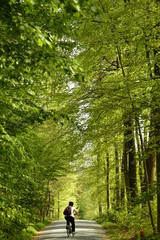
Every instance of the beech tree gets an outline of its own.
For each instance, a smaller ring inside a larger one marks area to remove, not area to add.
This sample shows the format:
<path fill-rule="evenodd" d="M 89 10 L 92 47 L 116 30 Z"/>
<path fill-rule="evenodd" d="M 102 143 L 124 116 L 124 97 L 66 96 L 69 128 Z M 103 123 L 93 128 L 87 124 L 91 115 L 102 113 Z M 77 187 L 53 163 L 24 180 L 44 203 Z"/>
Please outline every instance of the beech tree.
<path fill-rule="evenodd" d="M 70 21 L 69 17 L 78 11 L 78 4 L 74 1 L 67 1 L 64 3 L 60 1 L 8 0 L 6 1 L 2 0 L 0 3 L 1 14 L 0 19 L 0 47 L 1 51 L 0 62 L 0 97 L 1 114 L 0 119 L 0 130 L 1 134 L 0 139 L 1 150 L 0 155 L 1 160 L 0 167 L 0 182 L 2 194 L 0 222 L 0 238 L 7 239 L 23 239 L 22 233 L 29 227 L 29 223 L 34 223 L 39 217 L 39 211 L 45 204 L 49 193 L 47 185 L 46 164 L 42 164 L 40 159 L 42 144 L 40 138 L 33 129 L 35 124 L 40 125 L 48 118 L 52 118 L 55 123 L 57 121 L 62 122 L 65 117 L 58 108 L 59 103 L 57 99 L 58 91 L 60 93 L 63 85 L 65 89 L 69 78 L 74 74 L 70 67 L 76 68 L 73 58 L 66 56 L 70 56 L 75 45 L 74 41 L 70 39 L 71 33 L 68 29 L 68 25 Z M 54 170 L 55 175 L 59 165 Z"/>
<path fill-rule="evenodd" d="M 159 51 L 157 47 L 157 34 L 159 23 L 158 17 L 159 11 L 159 7 L 156 2 L 147 1 L 143 4 L 138 1 L 120 1 L 119 3 L 111 1 L 88 1 L 81 3 L 81 7 L 84 11 L 85 15 L 83 21 L 76 22 L 77 38 L 79 50 L 78 60 L 83 68 L 85 79 L 83 83 L 79 84 L 79 94 L 84 114 L 88 114 L 85 132 L 91 135 L 93 140 L 98 142 L 102 136 L 113 144 L 113 140 L 115 135 L 119 136 L 124 135 L 123 162 L 126 191 L 129 205 L 135 201 L 138 193 L 137 183 L 137 160 L 136 156 L 140 153 L 139 167 L 142 181 L 144 173 L 145 185 L 145 190 L 148 195 L 151 188 L 151 184 L 154 180 L 155 156 L 155 142 L 153 142 L 154 136 L 151 131 L 156 131 L 157 127 L 152 125 L 152 116 L 158 119 L 156 106 L 158 93 L 155 89 L 155 82 L 159 79 L 158 60 L 157 55 Z M 150 200 L 147 199 L 152 228 L 155 232 L 155 224 Z M 135 135 L 136 129 L 138 129 L 139 153 L 135 144 Z M 92 132 L 97 131 L 99 134 L 93 138 Z M 150 117 L 152 106 L 155 111 Z M 151 99 L 155 92 L 156 98 Z M 151 127 L 149 128 L 147 123 L 151 123 Z M 141 168 L 141 165 L 145 168 L 143 172 Z M 158 150 L 160 144 L 156 144 Z M 144 190 L 142 186 L 142 195 Z M 155 138 L 158 139 L 158 134 Z M 156 214 L 159 215 L 159 210 Z"/>

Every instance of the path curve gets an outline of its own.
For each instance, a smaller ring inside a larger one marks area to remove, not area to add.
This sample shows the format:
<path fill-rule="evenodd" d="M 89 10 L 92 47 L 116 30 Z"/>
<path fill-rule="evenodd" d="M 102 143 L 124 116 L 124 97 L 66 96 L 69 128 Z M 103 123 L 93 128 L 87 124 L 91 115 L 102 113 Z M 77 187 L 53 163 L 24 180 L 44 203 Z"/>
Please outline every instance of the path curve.
<path fill-rule="evenodd" d="M 34 240 L 54 240 L 58 239 L 65 240 L 70 238 L 77 240 L 109 240 L 109 239 L 106 235 L 104 229 L 98 224 L 94 221 L 82 220 L 77 219 L 79 220 L 75 220 L 76 229 L 76 233 L 74 238 L 72 236 L 68 238 L 66 234 L 66 228 L 65 230 L 66 224 L 65 220 L 55 221 L 53 222 L 43 230 L 39 232 L 38 233 Z"/>

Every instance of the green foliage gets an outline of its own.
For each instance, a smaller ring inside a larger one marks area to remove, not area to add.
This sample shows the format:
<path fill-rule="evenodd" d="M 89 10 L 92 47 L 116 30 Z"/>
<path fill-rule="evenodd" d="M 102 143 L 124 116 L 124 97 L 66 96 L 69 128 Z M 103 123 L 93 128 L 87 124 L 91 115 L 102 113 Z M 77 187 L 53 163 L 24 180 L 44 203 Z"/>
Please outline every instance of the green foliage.
<path fill-rule="evenodd" d="M 1 9 L 0 24 L 0 30 L 1 34 L 0 39 L 0 67 L 1 71 L 0 76 L 0 106 L 1 110 L 0 123 L 0 146 L 1 150 L 0 155 L 0 185 L 2 194 L 1 199 L 0 232 L 4 239 L 27 239 L 30 234 L 34 232 L 29 230 L 28 224 L 36 221 L 41 217 L 40 212 L 46 203 L 46 196 L 48 189 L 47 184 L 48 178 L 52 180 L 56 178 L 61 168 L 61 163 L 54 168 L 55 164 L 51 167 L 51 158 L 54 157 L 54 162 L 60 156 L 52 154 L 47 158 L 48 164 L 44 163 L 45 159 L 41 157 L 41 152 L 46 153 L 42 150 L 45 142 L 34 133 L 33 126 L 42 124 L 46 119 L 51 118 L 58 122 L 64 120 L 64 115 L 57 113 L 57 107 L 58 103 L 57 96 L 62 86 L 67 86 L 68 76 L 71 76 L 70 66 L 74 61 L 68 57 L 71 53 L 75 43 L 69 40 L 71 34 L 68 27 L 70 21 L 69 16 L 73 15 L 68 6 L 75 8 L 74 12 L 79 11 L 78 3 L 74 1 L 66 3 L 59 1 L 47 1 L 27 0 L 23 1 L 15 0 L 6 1 L 2 0 L 0 4 Z"/>
<path fill-rule="evenodd" d="M 109 211 L 105 214 L 98 218 L 97 217 L 97 222 L 103 225 L 105 228 L 112 227 L 110 234 L 111 235 L 111 239 L 131 239 L 131 238 L 136 236 L 140 236 L 140 231 L 142 231 L 143 230 L 147 239 L 152 236 L 153 238 L 152 231 L 149 221 L 148 223 L 148 219 L 149 215 L 145 213 L 148 212 L 147 207 L 146 205 L 143 209 L 142 211 L 139 206 L 137 207 L 132 209 L 132 210 L 129 214 L 125 211 L 119 211 L 111 210 Z"/>

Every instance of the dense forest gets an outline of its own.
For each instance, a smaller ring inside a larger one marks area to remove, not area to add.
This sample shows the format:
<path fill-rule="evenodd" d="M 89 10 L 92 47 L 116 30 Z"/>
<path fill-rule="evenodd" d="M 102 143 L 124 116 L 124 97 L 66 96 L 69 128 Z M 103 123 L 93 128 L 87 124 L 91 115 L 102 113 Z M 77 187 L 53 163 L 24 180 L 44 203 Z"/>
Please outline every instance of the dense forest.
<path fill-rule="evenodd" d="M 27 240 L 35 233 L 35 226 L 47 220 L 63 219 L 63 210 L 69 200 L 74 201 L 79 213 L 79 218 L 92 219 L 100 218 L 106 221 L 118 223 L 119 228 L 135 233 L 144 230 L 147 235 L 160 234 L 160 17 L 160 0 L 154 0 L 12 0 L 0 0 L 0 150 L 0 239 Z"/>

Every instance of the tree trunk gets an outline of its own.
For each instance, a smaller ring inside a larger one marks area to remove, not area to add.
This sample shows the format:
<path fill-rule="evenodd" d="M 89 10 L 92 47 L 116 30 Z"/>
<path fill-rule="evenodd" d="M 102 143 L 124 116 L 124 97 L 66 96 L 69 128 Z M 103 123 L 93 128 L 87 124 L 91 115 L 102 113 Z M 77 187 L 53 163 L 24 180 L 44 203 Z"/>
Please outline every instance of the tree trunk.
<path fill-rule="evenodd" d="M 130 200 L 130 193 L 129 189 L 130 189 L 129 181 L 129 177 L 128 164 L 128 152 L 127 154 L 128 150 L 128 145 L 125 139 L 126 139 L 126 133 L 124 133 L 124 142 L 123 157 L 122 161 L 123 163 L 123 170 L 125 183 L 126 191 L 127 200 L 127 204 L 129 204 Z"/>
<path fill-rule="evenodd" d="M 159 59 L 160 49 L 159 48 L 154 50 L 154 56 L 155 62 L 154 69 L 154 73 L 158 80 L 156 83 L 158 85 L 156 91 L 155 90 L 156 95 L 154 104 L 155 108 L 154 107 L 155 116 L 154 114 L 155 120 L 155 128 L 156 146 L 156 156 L 157 174 L 157 231 L 160 235 L 160 189 L 159 191 L 160 187 L 160 99 L 159 84 L 160 74 Z M 156 3 L 157 3 L 157 7 L 159 7 L 159 1 L 157 0 Z M 156 37 L 157 39 L 158 37 L 158 32 Z M 157 57 L 157 62 L 156 60 Z M 160 23 L 159 24 L 160 26 Z"/>
<path fill-rule="evenodd" d="M 109 153 L 107 153 L 106 156 L 106 166 L 107 164 L 106 173 L 106 185 L 107 199 L 107 210 L 111 209 L 110 208 L 110 176 L 109 172 L 110 174 L 109 170 L 110 166 L 109 161 Z"/>
<path fill-rule="evenodd" d="M 128 118 L 127 116 L 124 122 L 125 129 L 124 134 L 124 146 L 123 159 L 124 171 L 126 188 L 127 198 L 129 202 L 135 201 L 134 200 L 137 194 L 137 188 L 136 169 L 136 162 L 134 158 L 135 154 L 134 134 L 133 131 L 133 125 L 131 117 L 129 116 Z"/>
<path fill-rule="evenodd" d="M 58 190 L 58 200 L 57 198 L 58 206 L 58 221 L 60 218 L 60 198 L 59 194 L 60 195 Z"/>
<path fill-rule="evenodd" d="M 121 201 L 121 208 L 125 209 L 124 208 L 125 204 L 124 206 L 125 194 L 125 180 L 123 176 L 124 176 L 124 162 L 123 157 L 125 156 L 122 157 L 121 172 L 121 197 L 120 195 Z M 124 156 L 124 153 L 123 154 Z"/>
<path fill-rule="evenodd" d="M 141 188 L 141 193 L 144 192 L 144 179 L 143 166 L 143 162 L 141 158 L 142 158 L 142 154 L 143 154 L 141 150 L 140 144 L 141 144 L 139 140 L 139 134 L 137 126 L 136 127 L 136 138 L 137 148 L 138 154 L 137 152 L 138 156 L 139 168 L 139 176 Z"/>
<path fill-rule="evenodd" d="M 98 153 L 97 158 L 97 190 L 98 198 L 98 202 L 99 216 L 101 216 L 103 211 L 102 206 L 102 202 L 101 191 L 99 181 L 100 183 L 99 179 L 100 180 L 101 164 L 100 157 L 100 153 Z"/>
<path fill-rule="evenodd" d="M 129 141 L 129 173 L 130 187 L 131 201 L 133 201 L 137 195 L 137 187 L 136 170 L 136 162 L 134 158 L 135 154 L 135 151 L 134 138 L 132 130 L 131 131 L 131 135 L 132 135 Z"/>
<path fill-rule="evenodd" d="M 157 175 L 157 230 L 160 235 L 160 189 L 159 191 L 160 187 L 160 95 L 158 83 L 157 84 L 155 88 L 153 99 L 154 107 L 154 115 L 153 113 L 154 119 L 154 125 L 155 139 L 156 153 L 156 157 Z M 160 75 L 160 69 L 157 63 L 155 63 L 154 70 L 155 76 L 157 76 L 159 81 Z M 156 60 L 156 56 L 160 53 L 159 52 L 155 50 L 154 52 L 155 58 Z"/>
<path fill-rule="evenodd" d="M 120 199 L 120 178 L 119 180 L 120 174 L 120 168 L 118 154 L 118 148 L 119 147 L 115 146 L 115 153 L 116 167 L 116 173 L 115 177 L 116 187 L 116 205 L 117 209 L 119 207 Z"/>
<path fill-rule="evenodd" d="M 160 189 L 159 191 L 160 187 L 160 153 L 159 149 L 160 143 L 160 139 L 157 143 L 159 144 L 157 151 L 157 190 L 158 188 L 157 195 L 157 231 L 160 235 Z M 160 131 L 159 133 L 158 135 L 160 136 L 159 134 L 160 134 Z"/>

